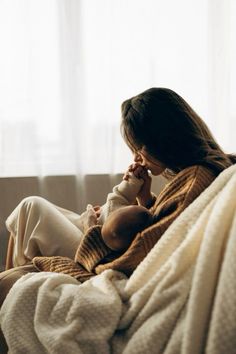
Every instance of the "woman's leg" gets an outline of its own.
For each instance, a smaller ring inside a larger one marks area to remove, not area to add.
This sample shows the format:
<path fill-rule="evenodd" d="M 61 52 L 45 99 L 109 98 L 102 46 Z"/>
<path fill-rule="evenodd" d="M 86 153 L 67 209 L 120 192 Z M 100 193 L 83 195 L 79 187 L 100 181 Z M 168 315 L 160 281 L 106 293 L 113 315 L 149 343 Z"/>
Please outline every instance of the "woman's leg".
<path fill-rule="evenodd" d="M 6 226 L 11 233 L 14 239 L 13 264 L 15 266 L 23 265 L 29 263 L 33 257 L 41 255 L 46 256 L 66 256 L 73 259 L 76 250 L 82 236 L 82 233 L 76 225 L 76 221 L 79 219 L 79 215 L 68 210 L 59 207 L 40 197 L 33 196 L 23 199 L 8 218 L 6 222 Z"/>

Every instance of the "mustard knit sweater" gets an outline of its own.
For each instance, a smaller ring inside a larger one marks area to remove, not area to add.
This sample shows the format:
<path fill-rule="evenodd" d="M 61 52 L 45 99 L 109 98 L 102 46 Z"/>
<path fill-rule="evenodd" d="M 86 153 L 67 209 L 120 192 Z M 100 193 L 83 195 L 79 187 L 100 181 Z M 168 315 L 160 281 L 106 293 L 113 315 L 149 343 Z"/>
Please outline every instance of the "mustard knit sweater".
<path fill-rule="evenodd" d="M 123 254 L 112 251 L 105 245 L 101 236 L 101 226 L 97 225 L 89 229 L 85 235 L 78 248 L 74 260 L 59 256 L 51 257 L 34 257 L 33 264 L 41 271 L 49 271 L 60 272 L 71 275 L 82 282 L 107 269 L 112 269 L 120 271 L 129 276 L 157 242 L 168 227 L 180 214 L 191 203 L 208 187 L 215 178 L 213 172 L 202 166 L 193 166 L 185 169 L 178 173 L 165 187 L 156 199 L 155 204 L 149 209 L 155 217 L 155 223 L 143 231 L 137 234 L 130 246 Z"/>

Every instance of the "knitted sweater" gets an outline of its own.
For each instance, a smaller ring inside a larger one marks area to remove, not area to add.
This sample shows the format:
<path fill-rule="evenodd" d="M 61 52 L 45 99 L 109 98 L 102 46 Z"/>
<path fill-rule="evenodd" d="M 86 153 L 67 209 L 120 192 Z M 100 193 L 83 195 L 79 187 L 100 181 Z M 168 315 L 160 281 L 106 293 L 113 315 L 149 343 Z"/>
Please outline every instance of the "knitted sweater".
<path fill-rule="evenodd" d="M 75 257 L 74 262 L 64 257 L 35 257 L 32 262 L 39 270 L 61 272 L 72 275 L 81 281 L 87 280 L 92 276 L 98 274 L 107 269 L 112 269 L 120 271 L 129 276 L 157 242 L 172 222 L 179 216 L 181 212 L 199 196 L 211 183 L 215 179 L 215 175 L 208 169 L 202 166 L 191 166 L 178 173 L 165 187 L 156 199 L 155 204 L 149 209 L 155 217 L 155 223 L 143 231 L 137 234 L 130 246 L 123 254 L 112 251 L 105 245 L 101 236 L 101 226 L 97 225 L 89 229 L 85 235 L 78 248 Z"/>

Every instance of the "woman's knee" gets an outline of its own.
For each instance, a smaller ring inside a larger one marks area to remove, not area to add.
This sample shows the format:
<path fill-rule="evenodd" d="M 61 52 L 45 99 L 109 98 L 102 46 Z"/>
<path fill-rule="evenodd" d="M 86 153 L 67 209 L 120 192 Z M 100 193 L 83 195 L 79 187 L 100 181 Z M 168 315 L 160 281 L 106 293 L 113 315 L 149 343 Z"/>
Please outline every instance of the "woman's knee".
<path fill-rule="evenodd" d="M 47 201 L 38 196 L 31 196 L 24 198 L 16 207 L 9 216 L 6 221 L 6 225 L 9 231 L 15 234 L 18 223 L 19 218 L 25 218 L 33 210 L 35 215 L 40 215 L 43 211 L 45 207 L 44 206 L 45 202 Z"/>
<path fill-rule="evenodd" d="M 46 207 L 49 203 L 47 200 L 41 197 L 37 196 L 30 196 L 25 198 L 20 202 L 19 206 L 20 210 L 25 209 L 26 212 L 32 210 L 35 212 L 43 213 L 47 207 Z"/>
<path fill-rule="evenodd" d="M 21 200 L 20 204 L 25 205 L 40 205 L 45 204 L 43 203 L 47 201 L 43 198 L 39 196 L 28 196 Z"/>

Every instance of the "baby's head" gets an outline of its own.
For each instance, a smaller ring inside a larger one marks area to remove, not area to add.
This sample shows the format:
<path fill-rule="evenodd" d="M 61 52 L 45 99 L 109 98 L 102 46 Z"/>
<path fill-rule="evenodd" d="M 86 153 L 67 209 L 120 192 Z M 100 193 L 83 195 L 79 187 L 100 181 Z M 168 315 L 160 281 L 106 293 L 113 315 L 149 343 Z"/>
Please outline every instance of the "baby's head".
<path fill-rule="evenodd" d="M 122 207 L 114 211 L 109 215 L 102 228 L 101 234 L 104 241 L 107 246 L 113 250 L 118 251 L 124 250 L 128 248 L 137 233 L 143 230 L 149 226 L 153 223 L 153 215 L 145 208 L 141 206 L 135 205 L 128 206 Z"/>

